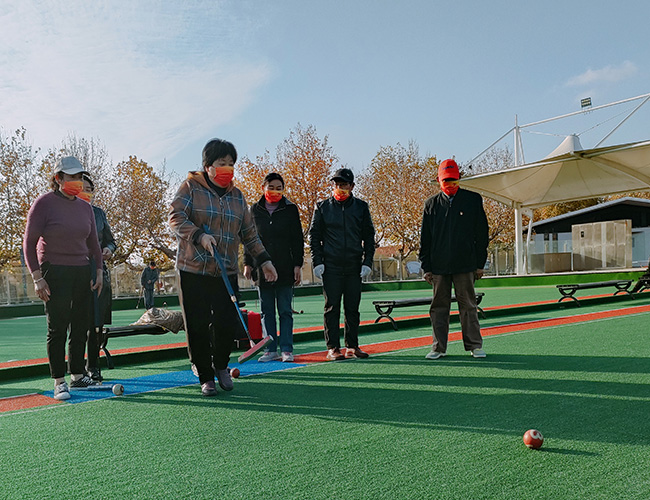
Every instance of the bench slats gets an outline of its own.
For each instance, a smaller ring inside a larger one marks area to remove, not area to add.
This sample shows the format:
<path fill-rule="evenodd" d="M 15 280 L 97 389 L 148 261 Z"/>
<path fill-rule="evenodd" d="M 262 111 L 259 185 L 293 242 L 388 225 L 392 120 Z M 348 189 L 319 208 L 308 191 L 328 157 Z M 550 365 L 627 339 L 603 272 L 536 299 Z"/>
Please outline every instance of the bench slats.
<path fill-rule="evenodd" d="M 379 315 L 375 322 L 378 323 L 383 317 L 389 320 L 394 330 L 398 330 L 396 323 L 391 316 L 393 309 L 431 304 L 432 297 L 425 297 L 421 298 L 373 301 L 376 310 Z M 477 304 L 480 304 L 485 293 L 481 292 L 476 292 L 476 299 L 478 310 L 482 317 L 485 318 L 485 314 L 482 308 Z M 457 302 L 455 295 L 452 295 L 451 300 L 453 302 Z"/>
<path fill-rule="evenodd" d="M 578 299 L 573 295 L 579 290 L 591 289 L 608 287 L 612 287 L 616 288 L 614 295 L 621 293 L 626 293 L 631 296 L 632 296 L 629 290 L 633 280 L 611 280 L 609 281 L 574 284 L 570 284 L 556 285 L 562 296 L 558 301 L 558 303 L 562 302 L 565 299 L 571 299 L 575 301 L 578 306 L 580 305 Z"/>

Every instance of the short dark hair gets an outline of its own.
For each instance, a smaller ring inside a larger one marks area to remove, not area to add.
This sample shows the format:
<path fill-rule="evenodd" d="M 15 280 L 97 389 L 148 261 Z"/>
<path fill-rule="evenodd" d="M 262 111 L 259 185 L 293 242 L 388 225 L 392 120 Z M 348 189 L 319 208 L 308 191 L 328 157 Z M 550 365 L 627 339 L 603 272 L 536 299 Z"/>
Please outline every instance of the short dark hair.
<path fill-rule="evenodd" d="M 202 164 L 204 169 L 214 163 L 217 159 L 224 158 L 229 155 L 230 155 L 235 163 L 237 160 L 237 152 L 235 147 L 231 142 L 216 138 L 210 140 L 204 147 L 202 153 Z"/>
<path fill-rule="evenodd" d="M 152 261 L 149 262 L 149 265 L 153 267 L 157 266 L 156 265 L 156 262 L 152 260 Z"/>
<path fill-rule="evenodd" d="M 279 173 L 274 172 L 270 172 L 272 173 L 267 174 L 264 179 L 263 181 L 263 185 L 265 185 L 271 182 L 271 181 L 278 180 L 282 183 L 283 188 L 285 187 L 285 183 L 282 177 Z"/>
<path fill-rule="evenodd" d="M 91 191 L 93 191 L 94 193 L 95 187 L 95 186 L 89 174 L 87 173 L 83 173 L 82 175 L 82 179 L 83 181 L 87 181 L 90 185 Z"/>

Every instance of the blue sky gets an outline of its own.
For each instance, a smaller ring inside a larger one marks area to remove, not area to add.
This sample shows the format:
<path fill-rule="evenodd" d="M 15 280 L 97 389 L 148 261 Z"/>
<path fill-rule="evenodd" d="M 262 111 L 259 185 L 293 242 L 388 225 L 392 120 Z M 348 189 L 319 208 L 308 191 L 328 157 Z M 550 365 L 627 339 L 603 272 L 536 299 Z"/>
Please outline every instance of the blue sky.
<path fill-rule="evenodd" d="M 416 140 L 422 153 L 467 162 L 511 128 L 517 114 L 520 125 L 578 110 L 581 97 L 591 96 L 594 106 L 650 93 L 649 32 L 650 3 L 646 1 L 504 1 L 334 0 L 140 1 L 68 1 L 0 0 L 0 126 L 5 135 L 23 125 L 35 145 L 44 149 L 58 145 L 67 134 L 101 139 L 115 163 L 133 154 L 157 166 L 166 160 L 167 166 L 181 175 L 200 166 L 201 148 L 212 136 L 232 140 L 241 155 L 252 157 L 274 150 L 297 124 L 314 125 L 321 137 L 326 136 L 341 161 L 358 173 L 368 165 L 380 147 Z M 536 161 L 554 149 L 568 133 L 580 133 L 583 147 L 593 147 L 619 120 L 632 103 L 547 125 L 523 137 L 526 161 Z M 628 120 L 606 144 L 650 139 L 650 102 Z"/>

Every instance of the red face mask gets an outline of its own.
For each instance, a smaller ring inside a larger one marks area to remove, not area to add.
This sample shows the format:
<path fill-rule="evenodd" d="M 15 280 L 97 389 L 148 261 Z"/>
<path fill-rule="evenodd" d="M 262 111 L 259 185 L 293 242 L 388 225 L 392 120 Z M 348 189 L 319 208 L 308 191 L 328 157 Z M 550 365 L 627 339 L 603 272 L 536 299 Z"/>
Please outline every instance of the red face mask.
<path fill-rule="evenodd" d="M 232 180 L 234 175 L 234 167 L 214 167 L 215 171 L 215 175 L 212 179 L 217 186 L 224 188 L 228 186 Z"/>
<path fill-rule="evenodd" d="M 342 202 L 346 200 L 350 197 L 351 193 L 351 191 L 335 187 L 333 191 L 333 196 L 337 201 Z"/>
<path fill-rule="evenodd" d="M 267 202 L 272 203 L 276 203 L 280 201 L 282 199 L 283 193 L 282 191 L 273 191 L 265 190 L 264 195 Z"/>
<path fill-rule="evenodd" d="M 77 194 L 77 197 L 85 201 L 90 204 L 92 199 L 92 193 L 85 191 L 81 191 L 81 192 Z"/>
<path fill-rule="evenodd" d="M 83 181 L 79 180 L 73 181 L 65 181 L 61 189 L 63 192 L 69 196 L 76 196 L 83 191 Z"/>
<path fill-rule="evenodd" d="M 442 192 L 443 191 L 447 196 L 454 196 L 457 192 L 459 188 L 458 181 L 456 180 L 444 180 L 440 182 Z"/>

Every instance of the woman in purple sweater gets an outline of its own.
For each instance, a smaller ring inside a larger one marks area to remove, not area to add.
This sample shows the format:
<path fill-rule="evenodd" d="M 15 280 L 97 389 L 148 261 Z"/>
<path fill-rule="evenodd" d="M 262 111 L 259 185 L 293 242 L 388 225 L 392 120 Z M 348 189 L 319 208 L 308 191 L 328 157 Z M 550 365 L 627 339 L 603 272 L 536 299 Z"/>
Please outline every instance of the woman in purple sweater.
<path fill-rule="evenodd" d="M 66 368 L 65 353 L 68 327 L 70 327 L 70 337 L 68 347 L 68 369 L 71 374 L 71 387 L 84 387 L 96 383 L 85 374 L 84 356 L 87 330 L 92 309 L 92 290 L 102 291 L 102 254 L 98 241 L 92 206 L 76 197 L 83 188 L 82 175 L 85 169 L 76 158 L 69 156 L 60 159 L 56 162 L 51 183 L 52 191 L 37 198 L 29 210 L 23 244 L 23 250 L 27 265 L 32 275 L 37 296 L 44 302 L 48 328 L 47 337 L 47 351 L 51 375 L 55 382 L 54 399 L 67 400 L 70 396 L 65 377 Z M 96 281 L 91 280 L 90 260 L 91 256 L 97 268 Z"/>

